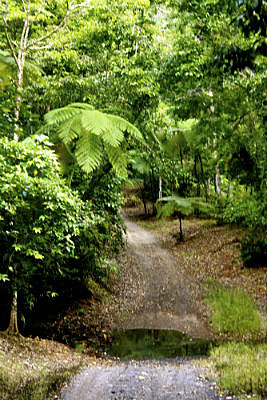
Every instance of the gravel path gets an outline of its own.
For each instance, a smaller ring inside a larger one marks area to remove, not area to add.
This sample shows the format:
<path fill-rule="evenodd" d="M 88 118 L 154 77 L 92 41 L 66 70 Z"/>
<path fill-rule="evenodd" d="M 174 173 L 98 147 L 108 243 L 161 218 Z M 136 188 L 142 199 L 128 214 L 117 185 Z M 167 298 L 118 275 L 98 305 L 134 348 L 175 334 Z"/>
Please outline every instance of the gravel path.
<path fill-rule="evenodd" d="M 163 248 L 152 234 L 129 220 L 125 220 L 128 234 L 128 252 L 134 261 L 134 267 L 141 278 L 141 284 L 136 293 L 135 303 L 138 303 L 138 307 L 133 306 L 132 311 L 128 313 L 127 317 L 120 320 L 118 328 L 131 329 L 169 329 L 178 330 L 192 336 L 205 338 L 209 337 L 209 331 L 201 315 L 201 307 L 198 301 L 196 284 L 188 279 L 180 269 L 175 259 L 167 250 Z M 174 360 L 119 361 L 105 360 L 96 361 L 76 377 L 71 386 L 62 393 L 62 400 L 172 400 L 176 399 L 187 400 L 216 400 L 221 398 L 215 384 L 205 380 L 203 371 L 194 365 L 194 360 L 187 359 L 185 360 L 178 359 Z"/>
<path fill-rule="evenodd" d="M 111 363 L 108 365 L 96 365 L 86 369 L 79 375 L 74 380 L 71 387 L 64 392 L 61 400 L 170 400 L 178 399 L 185 400 L 217 400 L 221 398 L 214 382 L 210 382 L 206 381 L 201 370 L 195 367 L 192 360 L 184 361 L 181 365 L 181 360 L 163 360 L 159 361 L 153 360 L 148 361 L 136 361 Z"/>

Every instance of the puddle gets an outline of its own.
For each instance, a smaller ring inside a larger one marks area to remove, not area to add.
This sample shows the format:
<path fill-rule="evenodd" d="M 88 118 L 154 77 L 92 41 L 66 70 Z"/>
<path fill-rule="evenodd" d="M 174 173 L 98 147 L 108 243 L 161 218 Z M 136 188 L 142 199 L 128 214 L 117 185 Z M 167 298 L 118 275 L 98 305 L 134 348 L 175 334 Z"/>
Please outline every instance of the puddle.
<path fill-rule="evenodd" d="M 190 356 L 204 356 L 208 354 L 212 342 L 207 340 L 190 338 L 179 331 L 167 330 L 136 329 L 132 330 L 118 331 L 114 333 L 112 346 L 106 351 L 109 355 L 126 359 L 166 358 L 172 358 Z"/>

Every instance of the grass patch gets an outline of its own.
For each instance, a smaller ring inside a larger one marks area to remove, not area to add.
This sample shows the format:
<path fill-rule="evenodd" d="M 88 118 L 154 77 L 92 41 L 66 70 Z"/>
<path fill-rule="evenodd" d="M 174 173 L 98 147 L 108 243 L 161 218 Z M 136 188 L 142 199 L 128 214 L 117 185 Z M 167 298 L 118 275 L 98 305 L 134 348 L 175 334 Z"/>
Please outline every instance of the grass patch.
<path fill-rule="evenodd" d="M 64 383 L 69 381 L 72 376 L 76 373 L 81 366 L 82 362 L 82 357 L 65 346 L 54 342 L 50 342 L 46 340 L 36 340 L 20 337 L 8 337 L 4 335 L 0 335 L 0 400 L 44 400 L 51 399 L 53 395 L 58 394 Z"/>
<path fill-rule="evenodd" d="M 207 302 L 212 312 L 211 319 L 212 327 L 216 333 L 223 334 L 233 334 L 242 337 L 250 338 L 261 335 L 263 332 L 263 322 L 255 304 L 250 296 L 248 296 L 242 289 L 228 289 L 220 286 L 216 286 L 211 289 L 209 294 L 206 297 Z"/>
<path fill-rule="evenodd" d="M 258 399 L 266 398 L 267 394 L 267 344 L 226 343 L 211 351 L 210 357 L 207 361 L 207 366 L 214 370 L 218 378 L 218 383 L 221 389 L 229 391 L 234 394 L 239 395 L 256 395 Z"/>

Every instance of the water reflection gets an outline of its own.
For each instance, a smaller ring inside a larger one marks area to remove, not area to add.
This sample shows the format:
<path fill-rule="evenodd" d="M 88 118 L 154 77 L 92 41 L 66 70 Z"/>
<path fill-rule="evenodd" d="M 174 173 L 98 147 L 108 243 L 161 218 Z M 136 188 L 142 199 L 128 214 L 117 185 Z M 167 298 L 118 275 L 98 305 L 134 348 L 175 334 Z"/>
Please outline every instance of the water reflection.
<path fill-rule="evenodd" d="M 115 331 L 113 339 L 113 343 L 111 347 L 108 351 L 109 355 L 122 358 L 129 359 L 163 358 L 173 358 L 178 357 L 207 355 L 211 344 L 211 342 L 206 340 L 191 338 L 178 331 L 168 330 L 134 329 L 135 330 Z"/>

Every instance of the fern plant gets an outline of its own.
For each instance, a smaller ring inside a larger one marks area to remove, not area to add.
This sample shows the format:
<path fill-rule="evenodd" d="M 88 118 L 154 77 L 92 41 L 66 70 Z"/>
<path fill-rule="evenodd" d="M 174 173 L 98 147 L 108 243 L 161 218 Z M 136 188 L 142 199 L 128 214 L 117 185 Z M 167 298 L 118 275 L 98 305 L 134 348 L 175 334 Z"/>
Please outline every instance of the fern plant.
<path fill-rule="evenodd" d="M 55 127 L 59 137 L 65 145 L 74 147 L 74 154 L 78 164 L 85 172 L 89 173 L 98 167 L 103 157 L 104 153 L 106 154 L 110 163 L 115 170 L 117 174 L 123 178 L 127 177 L 127 156 L 126 152 L 123 148 L 123 143 L 125 139 L 124 133 L 126 132 L 139 140 L 143 139 L 141 132 L 133 125 L 121 117 L 96 110 L 93 106 L 83 103 L 73 103 L 64 107 L 50 111 L 44 117 L 46 124 L 40 131 L 46 132 Z"/>
<path fill-rule="evenodd" d="M 168 202 L 161 207 L 158 207 L 158 211 L 157 216 L 158 218 L 163 217 L 167 217 L 173 215 L 174 213 L 178 213 L 179 223 L 179 240 L 183 242 L 184 238 L 182 227 L 182 217 L 187 216 L 194 214 L 195 211 L 199 211 L 203 214 L 210 214 L 212 210 L 212 206 L 208 203 L 206 203 L 203 199 L 198 197 L 193 197 L 185 198 L 175 195 L 164 197 L 157 202 L 163 201 Z"/>

